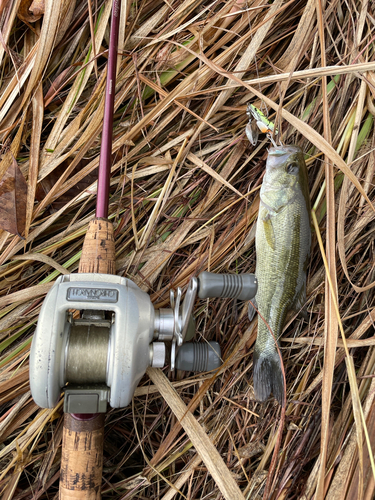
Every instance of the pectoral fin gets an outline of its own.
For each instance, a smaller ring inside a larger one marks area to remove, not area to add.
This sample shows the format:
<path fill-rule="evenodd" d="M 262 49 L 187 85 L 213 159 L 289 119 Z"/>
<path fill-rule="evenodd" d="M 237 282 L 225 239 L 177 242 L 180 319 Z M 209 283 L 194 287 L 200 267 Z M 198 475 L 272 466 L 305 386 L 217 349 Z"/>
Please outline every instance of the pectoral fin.
<path fill-rule="evenodd" d="M 273 249 L 271 250 L 275 250 L 275 234 L 273 228 L 272 223 L 270 218 L 268 218 L 263 220 L 264 230 L 265 235 L 267 243 Z"/>

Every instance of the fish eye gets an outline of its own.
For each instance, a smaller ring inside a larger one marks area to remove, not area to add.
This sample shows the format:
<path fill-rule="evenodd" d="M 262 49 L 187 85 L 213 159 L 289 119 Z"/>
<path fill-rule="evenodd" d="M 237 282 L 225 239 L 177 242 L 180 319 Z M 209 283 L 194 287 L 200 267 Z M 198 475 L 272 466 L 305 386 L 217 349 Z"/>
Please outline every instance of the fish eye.
<path fill-rule="evenodd" d="M 299 170 L 298 165 L 296 162 L 292 162 L 287 165 L 287 169 L 286 169 L 288 174 L 292 174 L 295 175 L 297 174 Z"/>

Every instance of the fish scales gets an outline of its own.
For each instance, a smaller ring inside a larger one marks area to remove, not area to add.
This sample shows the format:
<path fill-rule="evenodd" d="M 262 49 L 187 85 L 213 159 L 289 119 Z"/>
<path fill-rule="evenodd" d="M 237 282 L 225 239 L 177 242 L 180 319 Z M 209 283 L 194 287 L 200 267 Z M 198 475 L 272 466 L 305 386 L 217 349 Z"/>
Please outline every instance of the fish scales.
<path fill-rule="evenodd" d="M 304 305 L 306 298 L 306 271 L 311 247 L 310 206 L 307 171 L 302 152 L 297 146 L 281 146 L 269 150 L 265 174 L 260 193 L 260 205 L 256 233 L 256 274 L 258 282 L 258 289 L 256 297 L 256 305 L 260 314 L 268 324 L 274 335 L 274 338 L 262 318 L 258 317 L 258 331 L 254 354 L 254 389 L 256 398 L 260 401 L 265 401 L 272 393 L 281 404 L 284 397 L 284 382 L 279 354 L 276 346 L 275 339 L 279 340 L 288 310 L 298 311 Z"/>

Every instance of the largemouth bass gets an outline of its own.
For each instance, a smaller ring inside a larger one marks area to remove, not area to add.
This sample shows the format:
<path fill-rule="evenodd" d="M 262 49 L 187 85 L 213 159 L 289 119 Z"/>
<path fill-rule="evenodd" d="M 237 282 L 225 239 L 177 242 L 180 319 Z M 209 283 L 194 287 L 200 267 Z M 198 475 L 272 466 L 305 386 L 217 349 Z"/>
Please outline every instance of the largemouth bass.
<path fill-rule="evenodd" d="M 310 210 L 307 170 L 301 149 L 295 146 L 281 146 L 270 148 L 266 166 L 266 171 L 260 192 L 260 204 L 256 232 L 256 274 L 258 282 L 258 290 L 256 296 L 256 305 L 260 314 L 268 324 L 274 335 L 274 339 L 267 326 L 259 315 L 258 320 L 258 331 L 253 360 L 254 370 L 254 389 L 256 398 L 260 401 L 265 401 L 272 392 L 276 399 L 282 404 L 284 397 L 284 382 L 280 359 L 275 340 L 279 340 L 288 310 L 298 311 L 303 307 L 306 297 L 306 272 L 311 245 Z M 251 317 L 251 303 L 248 310 Z"/>

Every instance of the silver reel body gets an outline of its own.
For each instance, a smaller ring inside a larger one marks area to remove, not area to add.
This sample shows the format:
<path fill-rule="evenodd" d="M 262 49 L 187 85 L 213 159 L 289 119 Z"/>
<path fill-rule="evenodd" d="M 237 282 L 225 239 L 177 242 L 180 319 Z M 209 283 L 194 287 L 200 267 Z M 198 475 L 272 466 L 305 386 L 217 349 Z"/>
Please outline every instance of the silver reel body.
<path fill-rule="evenodd" d="M 73 274 L 60 277 L 48 294 L 43 304 L 31 347 L 30 360 L 30 385 L 34 400 L 41 407 L 53 407 L 60 397 L 61 389 L 67 382 L 83 385 L 103 384 L 110 388 L 108 401 L 113 408 L 126 407 L 130 402 L 135 389 L 150 363 L 150 357 L 153 351 L 150 347 L 154 334 L 154 309 L 148 295 L 140 290 L 132 281 L 118 276 L 97 274 Z M 77 327 L 87 326 L 86 332 L 81 333 L 88 339 L 87 348 L 83 348 L 79 360 L 77 354 L 70 344 L 71 337 L 75 337 Z M 71 310 L 90 311 L 89 317 L 85 318 L 86 325 L 72 319 Z M 94 349 L 92 362 L 91 379 L 87 375 L 87 370 L 82 370 L 81 363 L 86 369 L 87 359 L 96 341 L 101 349 Z M 104 354 L 105 369 L 103 378 L 103 360 L 96 359 Z M 107 328 L 107 345 L 102 341 Z M 103 312 L 109 313 L 110 320 L 103 318 Z M 69 381 L 68 374 L 74 374 Z M 94 330 L 102 329 L 99 333 Z M 99 316 L 95 318 L 95 311 Z M 72 353 L 73 360 L 69 359 Z"/>

